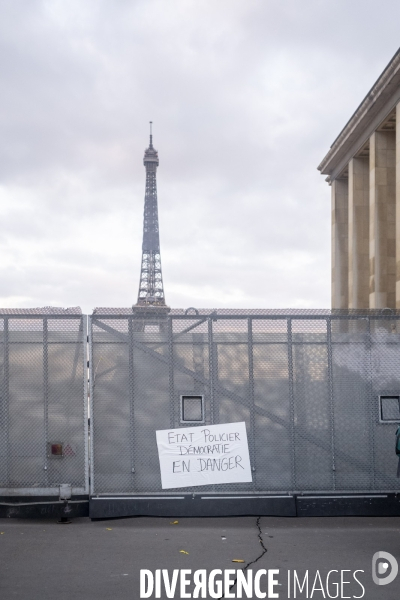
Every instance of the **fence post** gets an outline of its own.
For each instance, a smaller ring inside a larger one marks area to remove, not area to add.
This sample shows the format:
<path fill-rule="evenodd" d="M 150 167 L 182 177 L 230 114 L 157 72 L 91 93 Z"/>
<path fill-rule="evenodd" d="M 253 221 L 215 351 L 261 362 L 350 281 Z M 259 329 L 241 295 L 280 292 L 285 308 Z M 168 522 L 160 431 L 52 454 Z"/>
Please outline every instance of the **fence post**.
<path fill-rule="evenodd" d="M 374 429 L 375 423 L 374 421 L 375 417 L 375 412 L 372 405 L 373 395 L 373 378 L 374 372 L 372 358 L 372 352 L 373 346 L 371 328 L 371 321 L 370 317 L 367 317 L 367 349 L 369 357 L 369 373 L 367 373 L 369 381 L 369 411 L 370 415 L 369 424 L 369 434 L 371 458 L 371 489 L 375 489 L 375 440 Z M 375 326 L 376 328 L 376 321 Z"/>
<path fill-rule="evenodd" d="M 250 419 L 250 431 L 251 435 L 250 444 L 250 451 L 252 467 L 252 471 L 256 473 L 256 464 L 255 441 L 256 430 L 255 425 L 254 389 L 253 349 L 253 346 L 252 317 L 248 317 L 248 361 L 249 383 L 249 397 Z M 256 489 L 256 483 L 253 479 L 253 485 Z"/>
<path fill-rule="evenodd" d="M 214 372 L 215 368 L 214 357 L 213 331 L 212 318 L 208 317 L 208 334 L 209 356 L 209 383 L 210 405 L 210 418 L 211 424 L 214 424 Z"/>
<path fill-rule="evenodd" d="M 89 366 L 89 403 L 90 425 L 90 480 L 89 493 L 94 495 L 95 489 L 95 468 L 94 445 L 94 430 L 95 426 L 94 411 L 94 388 L 95 384 L 94 380 L 93 359 L 93 317 L 88 315 L 88 344 Z"/>
<path fill-rule="evenodd" d="M 131 474 L 134 475 L 135 471 L 135 434 L 134 427 L 135 429 L 134 412 L 134 367 L 133 344 L 133 324 L 132 319 L 134 318 L 130 316 L 128 318 L 128 350 L 129 372 L 129 393 L 130 413 L 129 411 L 130 419 L 130 458 Z M 131 487 L 135 488 L 134 483 Z"/>
<path fill-rule="evenodd" d="M 9 423 L 9 351 L 9 319 L 4 316 L 4 389 L 4 418 L 5 432 L 6 454 L 6 459 L 5 472 L 7 485 L 10 481 L 10 446 Z"/>
<path fill-rule="evenodd" d="M 89 414 L 88 381 L 88 365 L 89 361 L 88 346 L 88 319 L 87 315 L 82 315 L 81 325 L 82 327 L 82 353 L 83 365 L 84 387 L 83 393 L 84 395 L 84 438 L 85 442 L 84 444 L 85 450 L 84 454 L 85 458 L 85 474 L 84 478 L 85 484 L 85 493 L 89 494 L 89 480 L 90 476 L 89 469 L 89 448 L 88 444 L 89 438 Z"/>
<path fill-rule="evenodd" d="M 336 490 L 336 476 L 335 453 L 335 429 L 333 392 L 333 376 L 332 353 L 332 333 L 331 328 L 332 322 L 329 316 L 326 320 L 327 334 L 328 374 L 329 396 L 330 421 L 331 435 L 331 450 L 332 472 L 332 482 L 333 490 Z"/>
<path fill-rule="evenodd" d="M 295 491 L 297 486 L 296 479 L 296 460 L 295 425 L 295 409 L 294 386 L 293 359 L 292 336 L 292 318 L 287 318 L 287 338 L 288 360 L 289 391 L 290 409 L 290 419 L 291 441 L 291 466 L 292 490 Z"/>
<path fill-rule="evenodd" d="M 175 405 L 174 382 L 174 359 L 173 336 L 173 321 L 172 315 L 168 315 L 168 330 L 167 328 L 168 336 L 168 353 L 169 361 L 168 359 L 169 375 L 169 389 L 170 411 L 170 427 L 175 429 Z"/>
<path fill-rule="evenodd" d="M 48 451 L 47 447 L 49 439 L 48 438 L 48 365 L 48 320 L 46 316 L 43 319 L 43 385 L 44 407 L 44 471 L 45 477 L 44 477 L 46 486 L 48 486 Z"/>

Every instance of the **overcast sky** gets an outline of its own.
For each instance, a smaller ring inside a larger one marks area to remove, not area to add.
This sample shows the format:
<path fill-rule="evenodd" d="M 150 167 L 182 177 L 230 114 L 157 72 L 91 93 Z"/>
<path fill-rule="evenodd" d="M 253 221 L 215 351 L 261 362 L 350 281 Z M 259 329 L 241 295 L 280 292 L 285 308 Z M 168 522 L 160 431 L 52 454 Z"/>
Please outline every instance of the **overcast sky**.
<path fill-rule="evenodd" d="M 145 176 L 143 153 L 148 144 L 148 121 L 154 121 L 154 145 L 159 152 L 158 191 L 163 275 L 167 303 L 176 309 L 189 307 L 330 307 L 330 189 L 316 168 L 337 135 L 400 45 L 398 0 L 248 0 L 1 0 L 0 5 L 0 282 L 0 305 L 6 307 L 77 306 L 90 313 L 95 306 L 129 306 L 136 302 L 139 280 Z"/>

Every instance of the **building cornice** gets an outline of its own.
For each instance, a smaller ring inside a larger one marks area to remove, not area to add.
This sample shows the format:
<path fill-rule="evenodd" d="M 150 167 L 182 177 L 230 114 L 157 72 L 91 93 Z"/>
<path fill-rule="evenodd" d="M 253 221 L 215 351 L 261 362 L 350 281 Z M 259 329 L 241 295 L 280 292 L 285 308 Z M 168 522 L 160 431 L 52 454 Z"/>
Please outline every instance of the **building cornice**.
<path fill-rule="evenodd" d="M 399 49 L 338 136 L 333 143 L 329 151 L 318 167 L 322 174 L 328 175 L 328 181 L 336 178 L 344 168 L 348 162 L 365 144 L 373 132 L 388 115 L 400 100 L 400 49 Z"/>

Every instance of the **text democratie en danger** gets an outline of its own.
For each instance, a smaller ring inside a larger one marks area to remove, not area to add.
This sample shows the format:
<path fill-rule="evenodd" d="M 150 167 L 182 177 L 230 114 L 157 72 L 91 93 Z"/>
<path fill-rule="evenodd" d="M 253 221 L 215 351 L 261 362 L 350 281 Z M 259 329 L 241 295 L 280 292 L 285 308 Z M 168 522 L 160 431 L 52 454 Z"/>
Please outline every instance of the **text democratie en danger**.
<path fill-rule="evenodd" d="M 250 461 L 245 422 L 233 423 L 204 426 L 199 426 L 156 431 L 157 442 L 160 464 L 162 489 L 197 486 L 222 483 L 252 482 Z"/>

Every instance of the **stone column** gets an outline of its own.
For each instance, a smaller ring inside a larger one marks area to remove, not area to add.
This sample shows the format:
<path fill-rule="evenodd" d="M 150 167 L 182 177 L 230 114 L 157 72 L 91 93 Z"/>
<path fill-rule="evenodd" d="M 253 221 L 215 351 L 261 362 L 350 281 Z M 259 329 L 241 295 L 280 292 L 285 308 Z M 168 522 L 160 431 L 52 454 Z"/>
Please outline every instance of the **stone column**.
<path fill-rule="evenodd" d="M 348 309 L 348 178 L 344 179 L 337 179 L 332 182 L 332 308 L 337 309 Z"/>
<path fill-rule="evenodd" d="M 349 162 L 349 194 L 348 198 L 349 220 L 349 248 L 349 309 L 369 308 L 369 157 L 355 157 Z"/>
<path fill-rule="evenodd" d="M 396 269 L 395 206 L 395 149 L 396 141 L 394 131 L 377 131 L 371 136 L 370 143 L 370 291 L 370 308 L 395 308 Z"/>
<path fill-rule="evenodd" d="M 400 308 L 400 102 L 396 108 L 396 308 Z"/>

